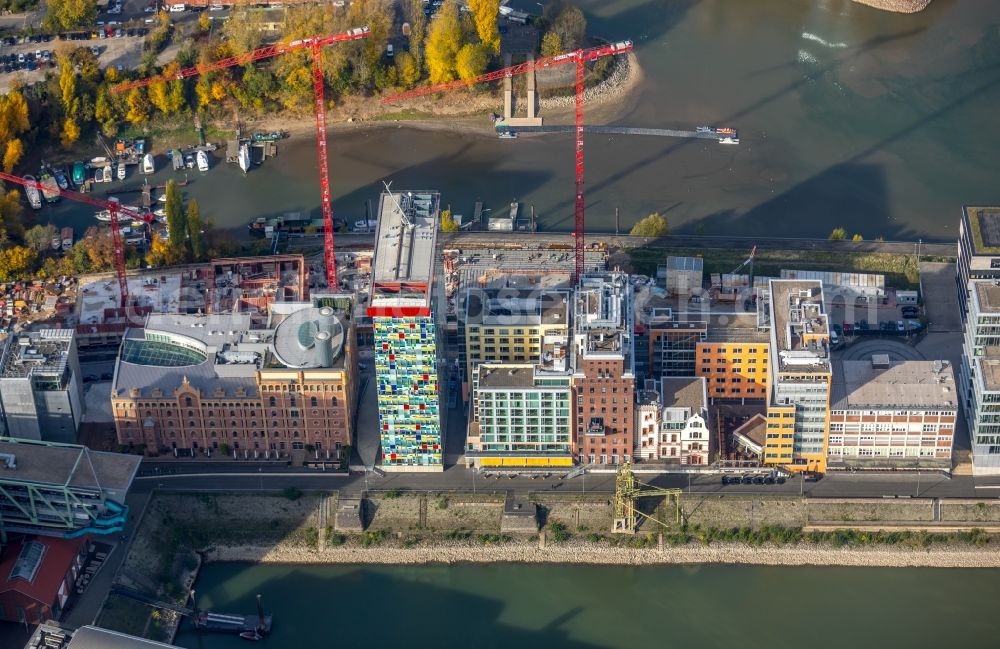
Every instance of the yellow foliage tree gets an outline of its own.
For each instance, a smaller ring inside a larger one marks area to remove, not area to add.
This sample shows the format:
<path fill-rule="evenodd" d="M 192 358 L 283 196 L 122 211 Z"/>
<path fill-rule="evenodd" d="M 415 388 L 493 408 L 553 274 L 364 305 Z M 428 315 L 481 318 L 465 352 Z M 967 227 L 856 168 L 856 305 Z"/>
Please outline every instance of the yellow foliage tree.
<path fill-rule="evenodd" d="M 226 86 L 220 81 L 213 81 L 211 87 L 211 93 L 212 99 L 216 101 L 220 101 L 226 98 L 227 94 Z"/>
<path fill-rule="evenodd" d="M 11 246 L 0 251 L 0 281 L 6 281 L 19 278 L 32 269 L 36 258 L 36 251 L 28 247 L 22 246 Z"/>
<path fill-rule="evenodd" d="M 468 43 L 462 46 L 459 50 L 456 56 L 455 65 L 456 72 L 459 78 L 466 81 L 470 80 L 482 74 L 486 67 L 488 60 L 488 56 L 484 45 Z"/>
<path fill-rule="evenodd" d="M 497 19 L 499 8 L 499 0 L 469 0 L 468 6 L 471 10 L 478 37 L 483 45 L 495 54 L 499 54 L 500 48 L 500 40 L 497 27 Z"/>
<path fill-rule="evenodd" d="M 156 267 L 171 264 L 173 257 L 173 250 L 168 241 L 163 238 L 159 234 L 154 232 L 151 239 L 150 249 L 145 258 L 148 265 Z"/>
<path fill-rule="evenodd" d="M 553 31 L 550 31 L 543 37 L 541 45 L 541 56 L 545 57 L 554 56 L 562 53 L 562 43 L 559 34 Z"/>
<path fill-rule="evenodd" d="M 458 224 L 455 219 L 453 219 L 450 210 L 443 210 L 440 214 L 440 227 L 442 232 L 456 232 L 459 228 Z"/>
<path fill-rule="evenodd" d="M 206 32 L 210 30 L 211 20 L 207 13 L 203 13 L 199 16 L 198 23 L 199 28 L 202 32 Z"/>
<path fill-rule="evenodd" d="M 195 92 L 197 100 L 197 107 L 202 108 L 207 106 L 212 102 L 211 83 L 206 76 L 203 75 L 199 77 L 195 87 Z"/>
<path fill-rule="evenodd" d="M 65 114 L 67 118 L 76 118 L 79 105 L 79 100 L 77 97 L 76 73 L 72 60 L 67 56 L 61 56 L 60 69 L 59 84 L 61 96 L 61 101 Z"/>
<path fill-rule="evenodd" d="M 136 124 L 144 122 L 148 119 L 150 108 L 148 99 L 142 88 L 136 88 L 129 92 L 127 99 L 128 111 L 125 118 L 131 123 Z"/>
<path fill-rule="evenodd" d="M 0 142 L 5 142 L 25 131 L 28 130 L 28 108 L 26 100 L 18 90 L 12 90 L 0 98 Z"/>
<path fill-rule="evenodd" d="M 24 151 L 24 146 L 20 139 L 15 138 L 8 141 L 6 145 L 3 157 L 3 168 L 6 173 L 11 173 L 23 155 Z"/>
<path fill-rule="evenodd" d="M 397 71 L 397 80 L 400 86 L 407 88 L 412 87 L 420 79 L 420 69 L 416 59 L 411 53 L 403 51 L 395 56 L 395 64 Z"/>
<path fill-rule="evenodd" d="M 69 149 L 80 138 L 80 129 L 75 120 L 71 117 L 67 117 L 64 122 L 61 137 L 61 143 L 64 148 Z"/>
<path fill-rule="evenodd" d="M 440 83 L 454 80 L 456 75 L 455 64 L 456 56 L 461 46 L 462 32 L 459 20 L 457 4 L 450 0 L 437 12 L 429 27 L 425 51 L 425 59 L 431 83 Z"/>
<path fill-rule="evenodd" d="M 668 226 L 666 218 L 658 213 L 654 212 L 644 218 L 634 225 L 630 232 L 631 236 L 648 237 L 660 237 L 666 235 L 668 231 Z"/>

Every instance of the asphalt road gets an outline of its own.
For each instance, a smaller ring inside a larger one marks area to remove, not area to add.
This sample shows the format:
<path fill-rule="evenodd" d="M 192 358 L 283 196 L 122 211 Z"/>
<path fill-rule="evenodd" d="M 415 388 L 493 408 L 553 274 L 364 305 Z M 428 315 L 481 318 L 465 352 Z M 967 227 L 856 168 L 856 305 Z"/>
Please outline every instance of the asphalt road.
<path fill-rule="evenodd" d="M 337 490 L 353 492 L 394 489 L 420 491 L 512 491 L 518 493 L 540 491 L 613 493 L 615 473 L 593 473 L 569 479 L 558 477 L 487 477 L 457 465 L 437 474 L 388 474 L 382 478 L 373 473 L 334 474 L 305 469 L 258 469 L 241 463 L 231 467 L 195 468 L 212 473 L 201 474 L 193 472 L 190 464 L 172 464 L 163 471 L 177 471 L 164 475 L 140 475 L 133 484 L 133 492 L 144 493 L 157 488 L 176 490 L 211 491 L 240 491 L 279 490 L 291 486 L 305 490 Z M 978 480 L 968 476 L 947 477 L 937 473 L 829 474 L 817 482 L 804 482 L 797 478 L 790 479 L 783 485 L 754 485 L 722 486 L 719 475 L 693 476 L 689 486 L 687 474 L 648 475 L 639 473 L 637 479 L 655 486 L 677 488 L 703 493 L 805 494 L 814 497 L 881 497 L 1000 498 L 1000 477 Z M 144 464 L 142 474 L 152 469 Z"/>

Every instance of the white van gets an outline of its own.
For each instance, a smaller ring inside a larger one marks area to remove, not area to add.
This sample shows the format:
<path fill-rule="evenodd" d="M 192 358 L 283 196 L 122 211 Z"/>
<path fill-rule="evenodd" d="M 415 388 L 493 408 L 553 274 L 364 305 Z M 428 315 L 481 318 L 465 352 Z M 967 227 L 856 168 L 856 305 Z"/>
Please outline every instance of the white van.
<path fill-rule="evenodd" d="M 394 47 L 391 43 L 387 45 L 387 52 L 386 50 L 387 57 L 392 58 L 394 57 Z"/>
<path fill-rule="evenodd" d="M 183 12 L 187 9 L 185 4 L 172 4 L 168 6 L 168 11 L 172 13 Z"/>

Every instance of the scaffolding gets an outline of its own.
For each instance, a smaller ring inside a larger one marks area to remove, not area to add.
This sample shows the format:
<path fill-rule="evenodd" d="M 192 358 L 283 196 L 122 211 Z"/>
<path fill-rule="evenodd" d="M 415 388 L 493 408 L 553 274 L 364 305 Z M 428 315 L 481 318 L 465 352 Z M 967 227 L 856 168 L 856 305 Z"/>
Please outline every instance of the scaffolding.
<path fill-rule="evenodd" d="M 682 519 L 680 500 L 682 490 L 674 488 L 660 488 L 645 484 L 636 480 L 629 463 L 625 463 L 619 468 L 616 478 L 616 486 L 614 502 L 614 515 L 612 533 L 623 534 L 635 534 L 638 515 L 667 528 L 671 525 L 638 510 L 636 504 L 637 498 L 663 496 L 673 504 L 675 512 L 675 524 L 680 524 Z"/>

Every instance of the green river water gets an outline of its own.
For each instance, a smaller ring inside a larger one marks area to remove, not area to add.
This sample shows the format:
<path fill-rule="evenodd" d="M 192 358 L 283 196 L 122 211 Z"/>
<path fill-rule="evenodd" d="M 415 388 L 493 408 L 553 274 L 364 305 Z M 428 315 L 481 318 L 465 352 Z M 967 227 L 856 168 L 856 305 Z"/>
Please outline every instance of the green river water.
<path fill-rule="evenodd" d="M 811 649 L 960 648 L 996 648 L 1000 631 L 1000 574 L 995 570 L 888 569 L 730 566 L 628 567 L 536 565 L 466 565 L 401 567 L 214 564 L 204 567 L 197 583 L 199 605 L 222 612 L 253 612 L 255 594 L 262 593 L 267 611 L 275 616 L 273 632 L 261 645 L 275 647 L 380 647 L 490 649 L 633 649 L 641 647 L 729 647 L 747 649 L 803 646 Z M 182 631 L 177 642 L 182 647 L 213 649 L 246 646 L 240 638 Z"/>
<path fill-rule="evenodd" d="M 587 226 L 590 231 L 613 231 L 615 206 L 620 208 L 623 229 L 654 209 L 666 213 L 674 231 L 693 233 L 824 237 L 837 225 L 870 238 L 955 240 L 961 204 L 1000 203 L 1000 155 L 995 133 L 1000 95 L 1000 5 L 996 0 L 935 0 L 927 10 L 913 15 L 890 14 L 845 0 L 575 0 L 587 13 L 591 33 L 610 39 L 633 39 L 644 77 L 622 107 L 616 125 L 689 130 L 701 124 L 739 128 L 741 145 L 727 146 L 704 140 L 592 135 L 586 141 Z M 487 135 L 418 130 L 391 122 L 331 131 L 329 149 L 335 213 L 351 222 L 364 218 L 364 202 L 377 198 L 383 179 L 394 180 L 394 187 L 437 188 L 456 213 L 470 214 L 477 199 L 501 216 L 513 199 L 535 208 L 541 230 L 572 230 L 573 194 L 573 143 L 570 134 L 502 140 Z M 246 236 L 246 222 L 295 210 L 320 216 L 314 142 L 282 142 L 279 157 L 245 176 L 216 157 L 206 176 L 193 172 L 187 192 L 216 224 Z M 93 210 L 65 203 L 42 211 L 38 219 L 83 228 L 93 223 Z M 537 13 L 535 1 L 512 0 L 512 4 Z M 162 168 L 152 180 L 161 184 L 172 172 Z M 162 150 L 152 143 L 161 167 L 166 165 Z M 142 182 L 134 175 L 126 185 Z"/>

